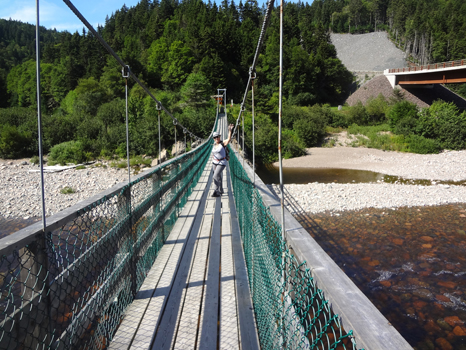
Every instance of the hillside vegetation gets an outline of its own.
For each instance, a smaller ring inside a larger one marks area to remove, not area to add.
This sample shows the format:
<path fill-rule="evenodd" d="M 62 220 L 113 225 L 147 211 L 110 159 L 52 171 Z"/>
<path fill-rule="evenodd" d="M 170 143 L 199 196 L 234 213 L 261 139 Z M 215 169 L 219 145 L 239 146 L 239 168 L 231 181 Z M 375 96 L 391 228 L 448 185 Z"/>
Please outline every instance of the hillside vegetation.
<path fill-rule="evenodd" d="M 219 5 L 193 0 L 178 2 L 169 0 L 155 1 L 143 0 L 132 9 L 124 6 L 109 16 L 104 26 L 97 29 L 100 34 L 183 125 L 200 137 L 207 137 L 213 124 L 215 103 L 210 97 L 219 88 L 227 88 L 228 101 L 242 99 L 265 11 L 254 0 L 237 4 L 225 0 Z M 426 51 L 430 60 L 459 59 L 464 51 L 463 27 L 455 19 L 466 7 L 459 1 L 361 0 L 315 0 L 312 5 L 288 3 L 285 10 L 284 31 L 284 96 L 286 104 L 286 116 L 283 147 L 288 157 L 303 154 L 305 148 L 318 142 L 329 125 L 342 127 L 357 123 L 375 124 L 374 119 L 332 112 L 326 105 L 336 106 L 344 101 L 348 94 L 353 77 L 338 58 L 328 30 L 359 32 L 386 29 L 398 44 L 410 52 L 414 60 L 424 59 Z M 125 122 L 124 80 L 121 76 L 121 68 L 92 35 L 85 30 L 80 33 L 59 32 L 41 28 L 41 85 L 44 139 L 44 148 L 47 153 L 54 147 L 86 159 L 98 157 L 118 157 L 125 154 Z M 34 27 L 17 21 L 0 20 L 0 137 L 0 157 L 14 158 L 34 155 L 38 153 L 34 48 Z M 256 95 L 258 157 L 265 162 L 276 158 L 277 111 L 278 105 L 279 21 L 277 7 L 273 13 L 257 68 Z M 140 87 L 129 81 L 129 106 L 130 150 L 132 154 L 156 155 L 158 151 L 157 112 L 154 103 Z M 174 129 L 171 119 L 162 112 L 162 145 L 167 148 L 174 142 Z M 431 4 L 438 10 L 435 32 L 430 19 L 420 20 L 429 14 Z M 387 100 L 383 118 L 376 117 L 377 122 L 387 121 L 389 109 L 396 104 Z M 430 34 L 429 49 L 423 49 L 421 37 Z M 415 19 L 423 24 L 414 27 L 411 23 Z M 420 18 L 413 18 L 413 7 Z"/>

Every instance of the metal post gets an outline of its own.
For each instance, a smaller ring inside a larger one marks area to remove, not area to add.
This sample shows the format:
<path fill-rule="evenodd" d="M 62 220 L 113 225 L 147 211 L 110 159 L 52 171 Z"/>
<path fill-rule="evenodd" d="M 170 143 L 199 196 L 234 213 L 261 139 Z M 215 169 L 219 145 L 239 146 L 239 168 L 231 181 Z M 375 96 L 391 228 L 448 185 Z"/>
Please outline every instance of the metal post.
<path fill-rule="evenodd" d="M 40 27 L 39 22 L 39 0 L 37 0 L 36 3 L 36 70 L 37 100 L 38 122 L 39 150 L 40 169 L 41 187 L 42 211 L 42 219 L 44 234 L 46 229 L 46 223 L 45 196 L 44 185 L 43 162 L 42 137 L 41 116 L 41 107 L 40 84 L 40 35 L 39 31 Z"/>
<path fill-rule="evenodd" d="M 161 138 L 160 121 L 160 117 L 161 109 L 161 104 L 157 104 L 158 116 L 158 130 L 159 148 L 159 166 L 160 168 L 161 160 Z"/>
<path fill-rule="evenodd" d="M 254 120 L 254 83 L 256 76 L 255 72 L 251 72 L 250 71 L 252 83 L 251 81 L 252 102 L 252 143 L 253 171 L 253 187 L 255 187 L 255 170 L 256 172 L 255 163 L 255 139 Z"/>
<path fill-rule="evenodd" d="M 177 143 L 176 128 L 177 123 L 175 119 L 173 122 L 174 126 L 174 131 L 175 143 L 175 147 L 174 156 L 176 156 L 177 152 Z"/>
<path fill-rule="evenodd" d="M 279 69 L 279 129 L 278 142 L 279 164 L 280 187 L 281 195 L 281 215 L 282 235 L 283 245 L 285 245 L 285 231 L 284 208 L 284 194 L 283 181 L 282 158 L 281 142 L 282 142 L 281 136 L 282 132 L 281 128 L 282 122 L 282 97 L 283 75 L 283 13 L 284 1 L 282 0 L 280 2 L 280 55 L 279 62 L 280 60 Z M 286 346 L 285 319 L 285 311 L 286 289 L 286 279 L 285 256 L 285 252 L 282 252 L 282 261 L 283 273 L 282 277 L 283 289 L 283 298 L 282 296 L 283 304 L 282 326 L 283 328 L 283 345 Z"/>
<path fill-rule="evenodd" d="M 217 98 L 216 96 L 217 104 L 217 116 L 219 112 L 219 89 L 217 89 Z M 218 125 L 217 127 L 217 132 L 218 130 Z"/>
<path fill-rule="evenodd" d="M 244 170 L 245 154 L 246 156 L 244 145 L 244 114 L 245 108 L 243 104 L 242 107 L 243 111 L 242 116 L 242 139 L 243 161 L 243 168 Z"/>
<path fill-rule="evenodd" d="M 126 66 L 122 68 L 122 75 L 124 79 L 125 77 L 125 94 L 126 114 L 126 134 L 127 152 L 127 156 L 128 176 L 128 183 L 130 183 L 130 167 L 129 146 L 129 129 L 128 108 L 128 84 L 129 70 L 130 70 L 128 65 L 126 65 Z"/>

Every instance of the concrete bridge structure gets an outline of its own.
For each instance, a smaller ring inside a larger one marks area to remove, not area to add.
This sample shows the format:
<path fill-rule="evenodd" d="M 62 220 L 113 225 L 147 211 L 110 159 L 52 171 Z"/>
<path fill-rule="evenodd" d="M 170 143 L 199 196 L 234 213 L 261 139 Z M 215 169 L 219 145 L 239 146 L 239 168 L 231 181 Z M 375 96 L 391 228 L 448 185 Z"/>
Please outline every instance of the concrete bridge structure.
<path fill-rule="evenodd" d="M 384 73 L 393 88 L 398 85 L 405 87 L 431 87 L 435 84 L 441 84 L 462 83 L 466 82 L 466 60 L 458 60 L 454 61 L 430 64 L 423 66 L 402 68 L 386 69 Z"/>

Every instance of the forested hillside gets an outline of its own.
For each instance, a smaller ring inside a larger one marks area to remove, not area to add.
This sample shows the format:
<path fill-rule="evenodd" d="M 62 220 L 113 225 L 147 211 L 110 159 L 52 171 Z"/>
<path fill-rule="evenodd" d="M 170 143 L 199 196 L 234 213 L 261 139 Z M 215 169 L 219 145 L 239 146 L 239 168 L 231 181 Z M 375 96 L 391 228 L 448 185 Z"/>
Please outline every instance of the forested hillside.
<path fill-rule="evenodd" d="M 441 62 L 466 58 L 466 2 L 462 0 L 314 0 L 312 4 L 311 18 L 313 23 L 321 22 L 325 29 L 338 33 L 365 33 L 380 30 L 387 30 L 391 35 L 393 40 L 419 64 L 424 64 L 432 62 Z"/>
<path fill-rule="evenodd" d="M 287 157 L 302 154 L 304 148 L 314 145 L 325 133 L 326 125 L 345 127 L 358 120 L 365 124 L 384 122 L 393 103 L 386 102 L 376 118 L 352 115 L 333 114 L 324 104 L 335 106 L 344 102 L 353 78 L 338 58 L 330 39 L 330 31 L 359 33 L 387 29 L 399 46 L 412 53 L 413 60 L 421 62 L 466 58 L 466 6 L 461 0 L 315 0 L 311 4 L 287 3 L 284 13 L 284 96 L 289 116 L 285 124 L 283 148 Z M 125 6 L 108 16 L 104 26 L 97 28 L 98 32 L 173 114 L 197 136 L 207 137 L 213 122 L 214 101 L 210 97 L 219 88 L 227 88 L 228 98 L 238 103 L 242 97 L 258 39 L 265 9 L 258 6 L 255 0 L 237 4 L 225 0 L 218 6 L 213 2 L 163 0 L 159 1 L 141 0 L 137 6 L 130 8 Z M 121 75 L 121 68 L 93 36 L 85 31 L 72 33 L 52 31 L 41 28 L 41 87 L 45 152 L 66 141 L 68 149 L 78 149 L 81 159 L 125 154 L 125 123 L 124 80 Z M 34 26 L 14 21 L 0 20 L 0 158 L 37 155 L 36 81 L 34 55 Z M 275 7 L 257 68 L 256 96 L 257 123 L 258 157 L 265 161 L 274 160 L 276 147 L 276 124 L 278 103 L 279 53 L 279 10 Z M 129 80 L 130 151 L 134 154 L 158 154 L 156 104 Z M 172 119 L 162 114 L 162 145 L 169 147 L 174 138 Z"/>
<path fill-rule="evenodd" d="M 179 119 L 199 136 L 205 136 L 212 124 L 211 119 L 202 117 L 213 114 L 211 95 L 219 88 L 227 88 L 228 98 L 237 101 L 242 97 L 258 39 L 264 12 L 254 0 L 238 5 L 225 1 L 220 6 L 196 0 L 179 2 L 168 0 L 154 2 L 143 0 L 133 8 L 123 7 L 107 18 L 104 26 L 97 29 L 101 35 L 129 66 L 132 70 Z M 45 113 L 46 150 L 58 143 L 74 140 L 93 141 L 90 153 L 113 152 L 125 142 L 121 133 L 125 82 L 121 75 L 121 68 L 91 34 L 48 31 L 43 29 L 41 55 L 42 109 Z M 310 7 L 299 4 L 289 4 L 286 11 L 285 48 L 285 77 L 284 88 L 286 97 L 292 104 L 309 105 L 317 103 L 341 104 L 347 95 L 352 76 L 337 58 L 328 32 L 319 24 L 308 22 Z M 24 139 L 34 139 L 33 118 L 26 123 L 23 116 L 33 114 L 17 108 L 35 109 L 36 99 L 33 26 L 13 21 L 0 20 L 2 52 L 0 64 L 2 78 L 0 82 L 2 107 L 10 107 L 3 111 L 2 124 L 6 123 L 20 132 Z M 272 17 L 258 68 L 257 93 L 258 109 L 268 113 L 276 113 L 278 92 L 279 32 L 278 8 Z M 157 154 L 157 145 L 153 138 L 155 113 L 153 103 L 147 100 L 139 87 L 130 85 L 130 121 L 133 138 L 132 150 L 137 153 Z M 168 118 L 164 123 L 164 144 L 173 139 L 173 129 Z M 18 152 L 3 152 L 3 156 L 18 156 Z"/>

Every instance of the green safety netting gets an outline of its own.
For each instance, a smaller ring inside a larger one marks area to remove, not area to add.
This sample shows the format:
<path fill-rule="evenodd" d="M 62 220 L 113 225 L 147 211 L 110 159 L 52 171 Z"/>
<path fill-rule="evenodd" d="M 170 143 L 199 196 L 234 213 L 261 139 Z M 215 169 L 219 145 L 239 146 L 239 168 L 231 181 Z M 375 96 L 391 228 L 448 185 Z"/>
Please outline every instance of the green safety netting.
<path fill-rule="evenodd" d="M 136 294 L 176 221 L 180 211 L 197 182 L 210 156 L 211 142 L 207 142 L 193 151 L 163 164 L 151 172 L 129 183 L 110 195 L 104 196 L 62 219 L 60 225 L 45 234 L 40 231 L 21 240 L 22 244 L 3 244 L 0 254 L 0 349 L 37 349 L 42 348 L 77 349 L 102 349 L 110 342 L 122 318 L 123 313 Z"/>
<path fill-rule="evenodd" d="M 291 250 L 282 239 L 282 229 L 263 202 L 261 195 L 247 175 L 235 153 L 232 150 L 229 163 L 234 195 L 248 273 L 250 290 L 254 308 L 260 345 L 264 349 L 357 349 L 351 331 L 345 332 L 337 315 L 333 313 L 321 290 L 317 287 L 305 262 L 299 263 L 293 255 Z"/>

